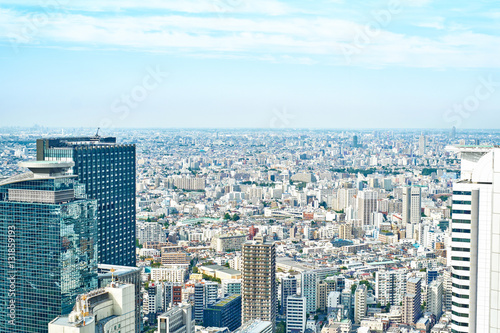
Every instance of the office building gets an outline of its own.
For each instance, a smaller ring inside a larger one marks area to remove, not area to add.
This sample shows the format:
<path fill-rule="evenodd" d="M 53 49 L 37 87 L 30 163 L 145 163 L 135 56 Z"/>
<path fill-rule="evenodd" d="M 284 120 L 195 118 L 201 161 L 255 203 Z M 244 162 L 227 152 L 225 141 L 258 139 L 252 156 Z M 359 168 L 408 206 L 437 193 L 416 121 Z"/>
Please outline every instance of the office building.
<path fill-rule="evenodd" d="M 296 295 L 290 295 L 287 300 L 286 321 L 286 333 L 305 333 L 307 315 L 306 310 L 306 298 Z"/>
<path fill-rule="evenodd" d="M 366 285 L 362 284 L 358 285 L 354 294 L 354 321 L 356 324 L 360 324 L 362 319 L 366 316 L 367 312 L 367 289 Z"/>
<path fill-rule="evenodd" d="M 167 267 L 160 267 L 151 269 L 151 281 L 163 281 L 181 283 L 185 281 L 187 273 L 187 267 L 171 266 Z"/>
<path fill-rule="evenodd" d="M 97 245 L 96 241 L 97 225 L 97 205 L 95 200 L 86 199 L 84 186 L 77 182 L 76 176 L 71 174 L 72 162 L 28 162 L 20 164 L 31 171 L 0 181 L 0 227 L 1 231 L 0 254 L 0 270 L 3 277 L 0 281 L 0 302 L 3 306 L 0 316 L 0 331 L 9 333 L 48 332 L 48 323 L 58 316 L 69 314 L 74 306 L 77 296 L 97 288 Z"/>
<path fill-rule="evenodd" d="M 254 319 L 258 319 L 272 322 L 272 329 L 274 332 L 276 325 L 277 299 L 276 270 L 276 247 L 274 243 L 270 242 L 266 242 L 265 238 L 261 236 L 256 236 L 253 241 L 245 243 L 242 248 L 243 263 L 242 282 L 242 321 L 245 323 Z"/>
<path fill-rule="evenodd" d="M 242 300 L 241 295 L 234 294 L 208 306 L 203 312 L 203 326 L 208 327 L 227 327 L 230 331 L 234 331 L 241 326 L 241 318 Z"/>
<path fill-rule="evenodd" d="M 74 161 L 73 173 L 78 176 L 78 181 L 85 185 L 85 190 L 89 199 L 96 199 L 98 208 L 97 215 L 98 263 L 125 266 L 135 266 L 136 209 L 135 198 L 136 187 L 135 170 L 135 160 L 136 152 L 135 145 L 117 144 L 115 137 L 70 137 L 37 140 L 37 161 Z"/>
<path fill-rule="evenodd" d="M 500 149 L 496 147 L 484 146 L 473 147 L 465 146 L 451 148 L 460 153 L 461 161 L 461 179 L 453 184 L 451 238 L 451 258 L 452 319 L 451 326 L 453 331 L 461 333 L 466 332 L 494 332 L 500 330 L 500 323 L 497 319 L 500 315 L 500 308 L 497 303 L 500 293 L 500 269 L 498 264 L 500 260 L 500 214 L 496 208 L 500 205 L 500 194 L 498 181 L 500 173 Z"/>
<path fill-rule="evenodd" d="M 402 198 L 403 203 L 402 218 L 402 223 L 406 228 L 406 238 L 412 238 L 418 241 L 420 241 L 419 237 L 418 226 L 421 220 L 421 187 L 412 186 L 410 187 L 403 187 Z"/>
<path fill-rule="evenodd" d="M 191 305 L 187 304 L 181 304 L 171 308 L 171 309 L 162 314 L 158 316 L 158 333 L 195 333 L 195 322 L 192 318 L 192 309 Z"/>
<path fill-rule="evenodd" d="M 406 294 L 403 299 L 403 305 L 402 322 L 411 325 L 416 324 L 421 315 L 421 278 L 410 278 L 407 282 L 407 289 Z"/>
<path fill-rule="evenodd" d="M 58 317 L 49 323 L 48 328 L 48 333 L 92 333 L 109 332 L 132 333 L 136 333 L 135 310 L 135 286 L 132 284 L 124 284 L 117 282 L 113 282 L 107 287 L 94 290 L 86 294 L 78 296 L 74 309 L 68 316 L 62 317 Z"/>
<path fill-rule="evenodd" d="M 281 280 L 281 307 L 280 312 L 282 315 L 286 315 L 287 299 L 289 296 L 297 294 L 297 280 L 295 276 L 290 275 L 290 276 L 283 277 Z"/>

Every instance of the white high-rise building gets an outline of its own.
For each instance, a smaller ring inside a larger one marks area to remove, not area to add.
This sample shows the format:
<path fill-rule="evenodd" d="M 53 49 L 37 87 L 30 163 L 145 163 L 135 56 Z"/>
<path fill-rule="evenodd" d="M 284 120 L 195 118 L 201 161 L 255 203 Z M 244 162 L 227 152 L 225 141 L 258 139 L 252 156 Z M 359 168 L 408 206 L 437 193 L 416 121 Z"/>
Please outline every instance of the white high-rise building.
<path fill-rule="evenodd" d="M 174 306 L 173 308 L 162 314 L 158 318 L 158 333 L 195 333 L 195 322 L 192 317 L 192 306 L 188 304 L 180 304 L 182 305 Z"/>
<path fill-rule="evenodd" d="M 362 284 L 361 284 L 357 286 L 354 297 L 354 321 L 356 324 L 360 324 L 361 320 L 366 316 L 367 312 L 367 289 L 366 285 Z"/>
<path fill-rule="evenodd" d="M 377 271 L 376 274 L 375 295 L 378 301 L 385 306 L 388 302 L 392 305 L 399 305 L 403 300 L 404 296 L 406 293 L 406 286 L 408 271 L 405 269 L 397 269 L 399 270 L 383 271 Z"/>
<path fill-rule="evenodd" d="M 317 288 L 318 280 L 317 275 L 315 271 L 304 271 L 301 275 L 301 292 L 302 296 L 306 298 L 306 309 L 307 313 L 314 313 L 317 309 Z"/>
<path fill-rule="evenodd" d="M 373 225 L 373 220 L 372 213 L 377 211 L 378 196 L 378 192 L 370 190 L 360 191 L 358 194 L 358 219 L 360 219 L 363 226 Z"/>
<path fill-rule="evenodd" d="M 443 283 L 441 279 L 433 280 L 429 285 L 427 289 L 427 310 L 436 316 L 437 321 L 441 317 L 443 304 Z"/>
<path fill-rule="evenodd" d="M 286 333 L 304 333 L 305 329 L 307 316 L 306 309 L 306 298 L 296 295 L 292 295 L 287 298 L 286 321 Z"/>
<path fill-rule="evenodd" d="M 451 327 L 453 332 L 461 333 L 470 332 L 500 332 L 500 306 L 498 302 L 500 298 L 500 149 L 496 147 L 476 147 L 458 146 L 450 149 L 460 152 L 461 162 L 461 179 L 453 185 L 451 250 L 450 256 L 452 291 L 452 320 Z"/>
<path fill-rule="evenodd" d="M 418 237 L 417 227 L 421 220 L 421 187 L 410 186 L 412 187 L 403 187 L 402 196 L 403 205 L 402 216 L 402 220 L 403 226 L 406 226 L 406 238 L 413 238 L 419 241 Z"/>

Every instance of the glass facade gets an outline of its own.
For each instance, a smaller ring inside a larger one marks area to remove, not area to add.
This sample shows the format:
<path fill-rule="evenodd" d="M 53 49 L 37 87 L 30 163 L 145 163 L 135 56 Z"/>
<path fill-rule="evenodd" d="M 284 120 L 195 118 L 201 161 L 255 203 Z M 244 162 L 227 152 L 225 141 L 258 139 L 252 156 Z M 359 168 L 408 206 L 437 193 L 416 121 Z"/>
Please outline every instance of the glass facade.
<path fill-rule="evenodd" d="M 73 175 L 59 178 L 36 179 L 32 177 L 25 180 L 0 182 L 0 235 L 0 331 L 16 333 L 37 332 L 47 332 L 49 322 L 56 317 L 70 312 L 78 295 L 97 288 L 97 245 L 96 241 L 97 225 L 97 204 L 95 200 L 86 199 L 83 193 L 83 186 L 77 183 Z"/>
<path fill-rule="evenodd" d="M 37 141 L 37 159 L 51 161 L 72 161 L 76 164 L 73 169 L 78 178 L 79 182 L 85 185 L 88 197 L 97 200 L 98 208 L 98 255 L 99 263 L 124 266 L 135 266 L 135 220 L 136 216 L 135 193 L 135 164 L 136 154 L 135 145 L 126 145 L 116 144 L 116 138 L 88 137 L 90 138 L 81 138 L 41 139 Z"/>

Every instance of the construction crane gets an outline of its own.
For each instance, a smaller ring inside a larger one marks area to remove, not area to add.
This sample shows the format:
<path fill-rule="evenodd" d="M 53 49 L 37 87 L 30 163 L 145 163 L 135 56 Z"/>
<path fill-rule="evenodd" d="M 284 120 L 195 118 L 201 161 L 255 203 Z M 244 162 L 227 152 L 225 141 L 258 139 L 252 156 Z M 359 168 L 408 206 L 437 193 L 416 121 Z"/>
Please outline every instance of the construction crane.
<path fill-rule="evenodd" d="M 100 128 L 98 128 L 96 133 L 95 137 L 99 137 L 99 132 Z"/>

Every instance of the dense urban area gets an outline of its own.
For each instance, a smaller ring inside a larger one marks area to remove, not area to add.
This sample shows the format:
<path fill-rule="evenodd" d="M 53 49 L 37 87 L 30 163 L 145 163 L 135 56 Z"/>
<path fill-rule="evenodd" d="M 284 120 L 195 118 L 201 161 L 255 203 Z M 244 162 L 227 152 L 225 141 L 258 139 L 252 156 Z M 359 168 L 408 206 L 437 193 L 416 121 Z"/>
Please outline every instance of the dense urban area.
<path fill-rule="evenodd" d="M 2 303 L 11 306 L 2 319 L 2 332 L 18 332 L 6 324 L 29 327 L 19 328 L 19 332 L 70 332 L 253 333 L 488 332 L 490 303 L 496 308 L 500 293 L 500 245 L 491 238 L 500 231 L 495 203 L 500 197 L 495 182 L 500 175 L 499 131 L 445 130 L 234 130 L 100 129 L 32 128 L 0 128 L 0 212 L 3 244 L 15 243 L 15 252 L 3 245 Z M 56 229 L 43 228 L 42 206 L 56 207 L 61 216 Z M 55 188 L 49 198 L 38 193 L 50 190 L 38 183 L 50 180 Z M 17 272 L 14 283 L 8 281 L 8 270 Z M 55 291 L 58 307 L 48 304 Z M 19 298 L 6 295 L 13 287 Z"/>

